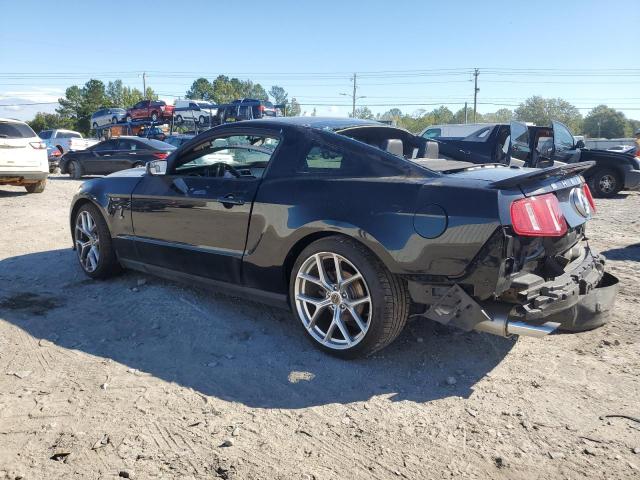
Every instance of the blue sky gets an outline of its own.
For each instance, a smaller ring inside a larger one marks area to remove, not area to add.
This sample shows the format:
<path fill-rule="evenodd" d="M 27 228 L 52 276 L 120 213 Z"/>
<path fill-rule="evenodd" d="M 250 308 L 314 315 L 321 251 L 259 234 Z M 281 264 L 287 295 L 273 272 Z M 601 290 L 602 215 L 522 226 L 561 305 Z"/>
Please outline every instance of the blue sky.
<path fill-rule="evenodd" d="M 479 112 L 487 112 L 514 105 L 533 94 L 567 99 L 587 113 L 588 108 L 604 102 L 640 119 L 640 67 L 637 63 L 640 27 L 640 1 L 634 0 L 545 2 L 483 1 L 320 1 L 243 1 L 227 2 L 201 1 L 41 1 L 3 2 L 0 24 L 0 104 L 52 102 L 63 94 L 65 87 L 97 77 L 105 82 L 119 78 L 129 85 L 142 87 L 141 71 L 148 71 L 147 83 L 168 101 L 183 94 L 197 76 L 212 78 L 219 73 L 255 80 L 267 88 L 280 84 L 310 112 L 316 107 L 318 114 L 347 115 L 351 98 L 339 94 L 351 92 L 350 74 L 359 71 L 359 104 L 371 105 L 373 112 L 383 112 L 395 105 L 409 113 L 421 108 L 430 110 L 442 102 L 454 111 L 473 98 L 472 68 L 479 68 Z M 38 110 L 52 111 L 56 105 L 0 107 L 0 115 L 29 119 Z"/>

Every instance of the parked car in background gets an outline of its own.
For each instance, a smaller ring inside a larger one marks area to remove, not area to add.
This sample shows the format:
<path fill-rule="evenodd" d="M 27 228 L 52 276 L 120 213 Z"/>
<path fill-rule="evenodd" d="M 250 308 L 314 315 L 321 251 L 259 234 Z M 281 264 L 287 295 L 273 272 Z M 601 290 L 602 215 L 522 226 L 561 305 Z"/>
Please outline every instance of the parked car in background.
<path fill-rule="evenodd" d="M 53 147 L 58 149 L 63 154 L 72 150 L 82 150 L 96 144 L 100 140 L 94 139 L 84 139 L 81 133 L 75 131 L 62 129 L 49 130 L 41 131 L 38 135 L 48 147 Z"/>
<path fill-rule="evenodd" d="M 277 117 L 277 110 L 271 102 L 255 99 L 243 99 L 241 100 L 236 100 L 228 104 L 217 106 L 217 112 L 215 122 L 217 124 L 227 123 L 245 120 L 258 119 L 266 117 Z"/>
<path fill-rule="evenodd" d="M 78 179 L 85 175 L 103 175 L 126 169 L 140 167 L 153 160 L 165 159 L 176 147 L 158 140 L 124 136 L 101 142 L 85 150 L 69 152 L 62 157 L 60 161 L 61 173 L 67 173 L 73 178 Z"/>
<path fill-rule="evenodd" d="M 40 193 L 44 191 L 49 171 L 49 166 L 45 144 L 25 122 L 12 119 L 0 118 L 0 185 L 24 186 L 28 193 Z M 2 228 L 9 228 L 6 224 Z"/>
<path fill-rule="evenodd" d="M 175 100 L 174 120 L 178 125 L 186 121 L 189 122 L 189 121 L 204 125 L 211 123 L 212 118 L 216 115 L 217 111 L 215 104 L 206 101 L 198 100 Z"/>
<path fill-rule="evenodd" d="M 122 108 L 104 108 L 97 111 L 92 115 L 90 120 L 91 124 L 94 129 L 98 127 L 111 124 L 115 124 L 124 120 L 126 116 L 126 110 Z"/>
<path fill-rule="evenodd" d="M 630 154 L 636 156 L 637 152 L 637 150 L 636 146 L 628 145 L 618 145 L 608 148 L 607 147 L 607 151 L 611 151 L 616 152 Z"/>
<path fill-rule="evenodd" d="M 49 165 L 49 172 L 52 173 L 59 167 L 59 163 L 62 153 L 55 147 L 50 146 L 46 148 Z"/>
<path fill-rule="evenodd" d="M 502 336 L 517 335 L 541 337 L 558 329 L 581 331 L 603 325 L 615 301 L 618 280 L 604 269 L 605 260 L 591 249 L 584 231 L 596 207 L 580 174 L 591 164 L 566 165 L 544 170 L 487 165 L 428 158 L 427 140 L 401 129 L 366 120 L 307 117 L 281 117 L 219 126 L 204 132 L 163 161 L 153 161 L 146 167 L 83 183 L 74 197 L 70 211 L 72 240 L 80 266 L 90 278 L 107 278 L 123 267 L 197 284 L 223 288 L 242 299 L 288 305 L 300 326 L 314 345 L 337 356 L 351 358 L 370 354 L 387 346 L 399 335 L 409 318 L 419 316 L 467 331 L 476 330 Z"/>
<path fill-rule="evenodd" d="M 159 140 L 164 141 L 167 136 L 163 129 L 157 126 L 150 126 L 141 128 L 137 135 L 138 137 Z"/>
<path fill-rule="evenodd" d="M 562 123 L 553 121 L 551 126 L 544 127 L 515 122 L 508 124 L 486 124 L 464 138 L 452 138 L 438 137 L 433 139 L 438 142 L 440 154 L 452 159 L 480 164 L 487 163 L 503 163 L 528 167 L 539 168 L 590 161 L 594 162 L 593 166 L 582 173 L 594 195 L 600 197 L 611 197 L 623 189 L 631 190 L 640 188 L 640 161 L 631 154 L 612 151 L 585 148 L 584 142 L 580 140 L 576 142 L 570 130 Z"/>
<path fill-rule="evenodd" d="M 144 100 L 137 103 L 126 111 L 125 119 L 128 123 L 134 120 L 151 120 L 152 122 L 163 121 L 168 121 L 172 117 L 174 110 L 174 106 L 168 105 L 163 101 L 155 100 Z"/>
<path fill-rule="evenodd" d="M 178 148 L 183 144 L 195 137 L 195 135 L 183 134 L 173 134 L 175 135 L 170 135 L 166 137 L 163 141 L 172 145 Z"/>
<path fill-rule="evenodd" d="M 449 138 L 463 138 L 480 129 L 486 126 L 492 125 L 494 124 L 482 123 L 470 123 L 468 124 L 454 124 L 432 125 L 424 129 L 420 134 L 424 138 L 430 139 L 442 137 Z"/>

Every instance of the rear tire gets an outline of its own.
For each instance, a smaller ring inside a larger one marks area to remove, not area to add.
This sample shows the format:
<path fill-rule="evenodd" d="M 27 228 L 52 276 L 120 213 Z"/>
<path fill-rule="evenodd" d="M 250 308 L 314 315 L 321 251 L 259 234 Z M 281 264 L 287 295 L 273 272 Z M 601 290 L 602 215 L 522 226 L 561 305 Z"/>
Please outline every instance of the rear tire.
<path fill-rule="evenodd" d="M 131 115 L 127 115 L 126 117 L 126 121 L 127 123 L 131 123 L 132 122 L 132 118 Z"/>
<path fill-rule="evenodd" d="M 181 125 L 183 122 L 183 117 L 182 119 L 181 115 L 179 115 L 175 117 L 175 123 L 179 125 Z"/>
<path fill-rule="evenodd" d="M 152 112 L 151 117 L 151 121 L 153 122 L 157 122 L 158 118 L 158 116 L 157 112 L 153 111 L 155 112 Z"/>
<path fill-rule="evenodd" d="M 81 165 L 76 161 L 72 160 L 67 167 L 67 169 L 71 178 L 75 179 L 79 179 L 82 177 L 83 173 Z"/>
<path fill-rule="evenodd" d="M 595 197 L 604 198 L 612 197 L 622 190 L 623 187 L 622 180 L 618 172 L 610 168 L 602 168 L 596 170 L 590 177 L 588 181 L 589 186 Z"/>
<path fill-rule="evenodd" d="M 98 124 L 94 122 L 92 128 L 95 130 L 97 130 L 98 126 Z"/>
<path fill-rule="evenodd" d="M 390 273 L 384 265 L 372 252 L 356 241 L 342 236 L 331 236 L 314 242 L 304 249 L 297 259 L 291 271 L 289 291 L 291 305 L 295 316 L 303 325 L 308 337 L 317 348 L 338 357 L 348 359 L 370 355 L 390 344 L 401 332 L 407 321 L 410 301 L 406 285 L 400 278 Z M 339 277 L 335 272 L 340 269 Z M 318 268 L 321 264 L 323 272 Z"/>
<path fill-rule="evenodd" d="M 45 189 L 47 182 L 45 178 L 44 180 L 39 181 L 36 183 L 25 185 L 25 188 L 28 193 L 42 193 Z"/>
<path fill-rule="evenodd" d="M 200 116 L 199 118 L 199 122 L 201 125 L 205 125 L 206 123 L 206 118 L 204 116 Z"/>
<path fill-rule="evenodd" d="M 111 239 L 111 235 L 107 225 L 99 209 L 91 203 L 86 203 L 79 208 L 73 220 L 74 232 L 74 243 L 80 265 L 86 275 L 95 279 L 103 279 L 113 276 L 121 270 Z"/>
<path fill-rule="evenodd" d="M 113 117 L 112 120 L 112 124 L 117 124 L 118 122 L 118 121 L 117 117 Z"/>

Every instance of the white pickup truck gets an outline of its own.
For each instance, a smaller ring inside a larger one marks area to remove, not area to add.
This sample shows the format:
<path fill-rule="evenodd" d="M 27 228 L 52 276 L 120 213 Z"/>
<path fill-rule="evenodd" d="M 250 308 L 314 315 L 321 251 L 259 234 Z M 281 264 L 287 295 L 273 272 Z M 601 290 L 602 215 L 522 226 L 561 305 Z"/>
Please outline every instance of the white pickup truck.
<path fill-rule="evenodd" d="M 48 147 L 56 148 L 63 154 L 71 150 L 83 150 L 99 142 L 97 139 L 85 139 L 79 132 L 61 129 L 54 129 L 41 131 L 38 135 Z"/>

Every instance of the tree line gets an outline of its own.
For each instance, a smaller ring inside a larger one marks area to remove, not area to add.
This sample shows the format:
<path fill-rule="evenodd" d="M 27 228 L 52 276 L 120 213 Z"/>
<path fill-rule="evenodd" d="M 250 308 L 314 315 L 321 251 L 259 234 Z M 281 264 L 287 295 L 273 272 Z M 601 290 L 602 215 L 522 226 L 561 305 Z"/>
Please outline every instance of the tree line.
<path fill-rule="evenodd" d="M 640 127 L 640 121 L 627 118 L 624 113 L 604 105 L 598 105 L 591 110 L 583 117 L 578 109 L 570 103 L 560 98 L 544 98 L 540 96 L 532 96 L 524 101 L 514 110 L 503 108 L 491 113 L 482 114 L 477 112 L 475 121 L 479 123 L 507 123 L 513 120 L 533 123 L 537 125 L 550 125 L 552 121 L 560 121 L 569 127 L 574 134 L 595 138 L 613 138 L 632 137 Z M 458 123 L 465 123 L 465 109 L 460 109 L 454 113 L 447 106 L 442 106 L 431 111 L 418 110 L 410 114 L 403 113 L 399 108 L 393 108 L 382 114 L 375 115 L 366 107 L 356 109 L 356 117 L 392 121 L 402 127 L 414 132 L 419 132 L 431 125 Z M 472 108 L 468 108 L 466 113 L 467 123 L 474 122 L 474 113 Z"/>
<path fill-rule="evenodd" d="M 516 120 L 534 123 L 538 125 L 549 125 L 553 119 L 564 123 L 577 135 L 581 134 L 591 137 L 618 138 L 632 136 L 640 126 L 640 121 L 627 118 L 623 113 L 605 105 L 596 106 L 584 118 L 574 105 L 560 98 L 544 98 L 540 96 L 531 96 L 513 110 L 503 108 L 491 113 L 476 113 L 475 121 L 479 123 L 502 123 Z M 29 124 L 36 132 L 52 128 L 67 128 L 79 131 L 86 135 L 90 134 L 91 125 L 90 118 L 95 111 L 105 107 L 115 107 L 128 108 L 143 99 L 155 100 L 159 96 L 148 86 L 146 92 L 124 85 L 120 79 L 106 84 L 99 80 L 91 79 L 82 86 L 72 86 L 66 89 L 64 97 L 59 99 L 59 106 L 54 113 L 39 112 Z M 215 79 L 197 78 L 185 93 L 185 98 L 213 101 L 217 104 L 229 103 L 236 99 L 249 98 L 272 101 L 277 105 L 282 105 L 286 116 L 301 115 L 301 106 L 294 96 L 291 100 L 283 87 L 274 85 L 267 91 L 260 83 L 219 75 Z M 430 111 L 420 109 L 408 114 L 395 107 L 384 113 L 374 115 L 367 105 L 356 109 L 355 116 L 359 118 L 391 121 L 403 128 L 416 133 L 431 125 L 457 123 L 474 122 L 473 108 L 461 109 L 454 112 L 444 105 Z M 315 108 L 311 114 L 315 116 Z"/>

